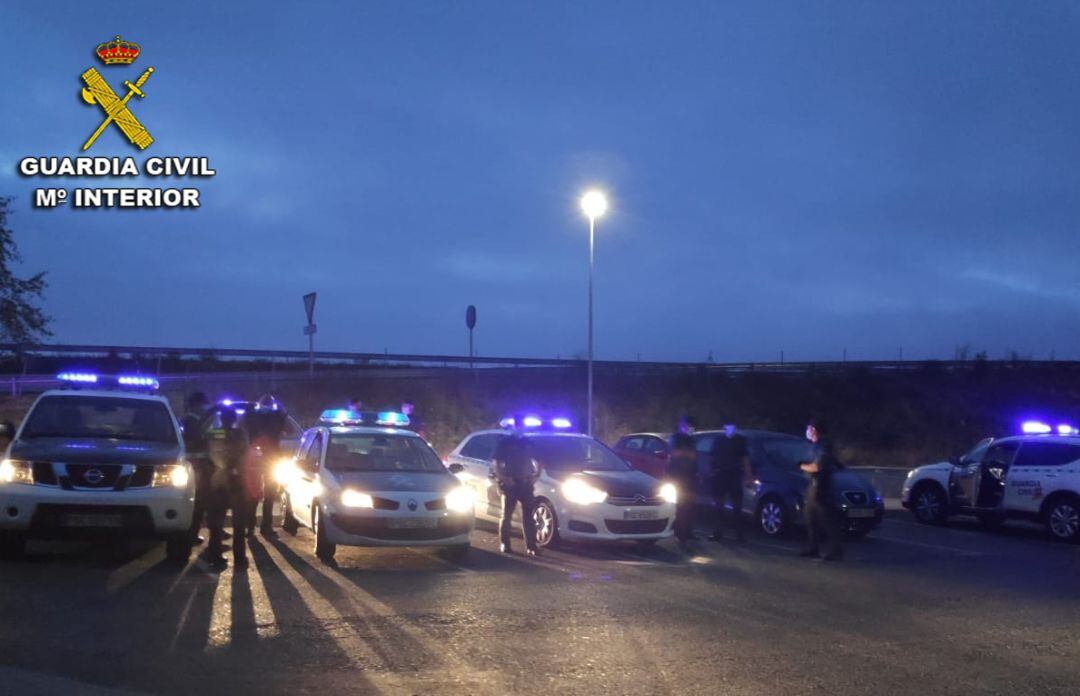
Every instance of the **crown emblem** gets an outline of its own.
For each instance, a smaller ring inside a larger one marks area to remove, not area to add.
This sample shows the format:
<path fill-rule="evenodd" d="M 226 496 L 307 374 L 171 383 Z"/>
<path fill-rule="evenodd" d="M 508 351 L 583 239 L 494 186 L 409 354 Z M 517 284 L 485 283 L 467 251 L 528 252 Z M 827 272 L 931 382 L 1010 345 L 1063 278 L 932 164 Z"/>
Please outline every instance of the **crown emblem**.
<path fill-rule="evenodd" d="M 107 65 L 125 65 L 133 63 L 138 56 L 141 50 L 139 45 L 133 42 L 122 40 L 118 34 L 115 40 L 111 40 L 98 45 L 96 51 L 99 58 Z"/>

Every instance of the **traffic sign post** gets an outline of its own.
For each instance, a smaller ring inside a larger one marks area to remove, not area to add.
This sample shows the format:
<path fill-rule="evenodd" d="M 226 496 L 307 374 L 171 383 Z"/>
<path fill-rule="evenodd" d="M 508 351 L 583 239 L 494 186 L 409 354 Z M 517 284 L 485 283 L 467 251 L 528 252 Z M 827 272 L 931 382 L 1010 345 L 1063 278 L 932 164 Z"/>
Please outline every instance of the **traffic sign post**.
<path fill-rule="evenodd" d="M 317 327 L 313 320 L 315 303 L 317 294 L 314 291 L 303 296 L 304 305 L 307 318 L 307 324 L 304 328 L 304 334 L 308 336 L 309 340 L 309 377 L 313 377 L 314 353 L 314 336 L 317 330 Z"/>
<path fill-rule="evenodd" d="M 466 325 L 469 331 L 469 357 L 473 358 L 475 354 L 474 351 L 474 336 L 473 332 L 477 321 L 477 311 L 475 305 L 468 305 L 466 312 Z"/>

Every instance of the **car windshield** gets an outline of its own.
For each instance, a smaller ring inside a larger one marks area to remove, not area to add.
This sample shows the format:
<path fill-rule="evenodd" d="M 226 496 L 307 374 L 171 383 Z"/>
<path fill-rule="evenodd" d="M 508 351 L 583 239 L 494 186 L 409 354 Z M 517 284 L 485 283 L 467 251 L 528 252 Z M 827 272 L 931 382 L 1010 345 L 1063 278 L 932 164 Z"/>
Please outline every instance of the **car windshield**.
<path fill-rule="evenodd" d="M 21 437 L 27 439 L 43 437 L 98 438 L 147 441 L 175 444 L 178 439 L 170 412 L 164 404 L 158 401 L 116 397 L 66 396 L 42 397 L 29 416 Z"/>
<path fill-rule="evenodd" d="M 779 438 L 771 437 L 758 440 L 759 445 L 770 464 L 786 471 L 797 471 L 801 463 L 811 461 L 814 457 L 813 446 L 809 441 L 796 438 Z"/>
<path fill-rule="evenodd" d="M 530 452 L 544 469 L 567 472 L 580 471 L 626 471 L 632 468 L 607 447 L 595 439 L 585 437 L 542 436 L 528 438 Z"/>
<path fill-rule="evenodd" d="M 331 438 L 326 457 L 326 468 L 332 471 L 387 471 L 444 473 L 447 469 L 433 450 L 422 439 L 412 436 L 377 434 L 334 434 Z"/>

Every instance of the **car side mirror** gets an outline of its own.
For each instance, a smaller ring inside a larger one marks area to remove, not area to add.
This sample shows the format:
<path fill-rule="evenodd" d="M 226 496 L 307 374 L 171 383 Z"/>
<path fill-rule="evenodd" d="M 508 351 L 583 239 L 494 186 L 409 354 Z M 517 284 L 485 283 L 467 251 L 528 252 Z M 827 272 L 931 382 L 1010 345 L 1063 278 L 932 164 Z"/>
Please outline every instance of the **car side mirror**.
<path fill-rule="evenodd" d="M 458 474 L 464 472 L 464 466 L 461 464 L 456 462 L 448 465 L 448 471 L 452 474 Z"/>

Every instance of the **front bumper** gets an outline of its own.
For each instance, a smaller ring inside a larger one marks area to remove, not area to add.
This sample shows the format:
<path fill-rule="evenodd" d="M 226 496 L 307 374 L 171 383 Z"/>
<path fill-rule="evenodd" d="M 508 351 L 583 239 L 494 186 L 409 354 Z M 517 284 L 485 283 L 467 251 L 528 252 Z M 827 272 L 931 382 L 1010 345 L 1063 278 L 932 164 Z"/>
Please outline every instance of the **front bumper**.
<path fill-rule="evenodd" d="M 839 511 L 842 526 L 849 531 L 868 531 L 879 526 L 883 520 L 884 506 L 862 507 L 842 506 Z"/>
<path fill-rule="evenodd" d="M 658 540 L 672 537 L 675 512 L 675 505 L 668 503 L 644 506 L 625 506 L 602 503 L 579 505 L 563 501 L 556 508 L 560 535 L 563 539 L 583 541 Z"/>
<path fill-rule="evenodd" d="M 132 489 L 121 491 L 72 491 L 40 485 L 0 484 L 0 531 L 22 532 L 33 538 L 76 538 L 102 536 L 116 536 L 136 538 L 161 538 L 191 529 L 195 489 L 156 488 Z"/>
<path fill-rule="evenodd" d="M 456 513 L 445 511 L 429 511 L 410 513 L 394 512 L 378 510 L 345 510 L 340 509 L 328 510 L 324 518 L 327 537 L 331 543 L 348 546 L 391 547 L 448 546 L 464 545 L 469 543 L 475 522 L 472 512 Z"/>

